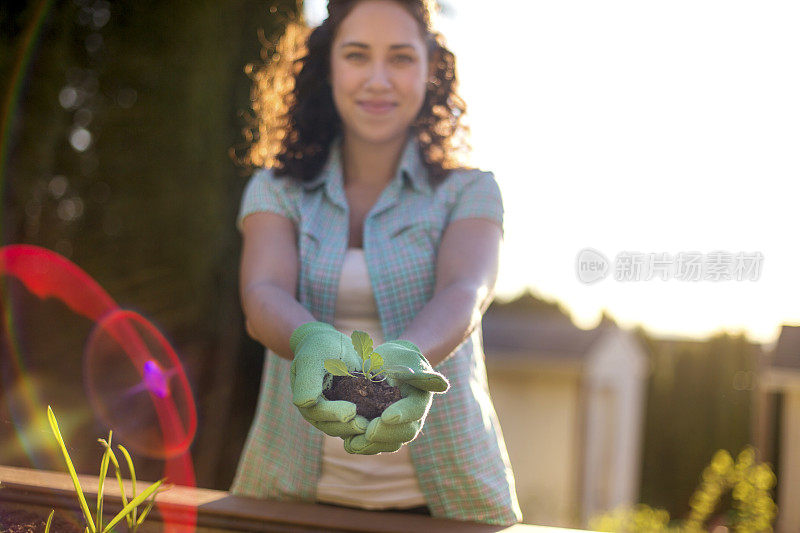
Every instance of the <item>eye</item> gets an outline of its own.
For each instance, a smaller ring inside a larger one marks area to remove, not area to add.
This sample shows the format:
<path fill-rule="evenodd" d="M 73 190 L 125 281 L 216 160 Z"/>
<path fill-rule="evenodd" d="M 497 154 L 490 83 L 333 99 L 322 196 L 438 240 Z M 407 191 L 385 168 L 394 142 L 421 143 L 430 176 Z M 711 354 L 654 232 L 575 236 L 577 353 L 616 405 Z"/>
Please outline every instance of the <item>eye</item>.
<path fill-rule="evenodd" d="M 358 61 L 366 59 L 366 55 L 364 53 L 360 52 L 350 52 L 345 55 L 345 59 Z"/>
<path fill-rule="evenodd" d="M 393 61 L 399 63 L 410 63 L 414 62 L 415 58 L 413 56 L 404 54 L 400 54 L 393 57 Z"/>

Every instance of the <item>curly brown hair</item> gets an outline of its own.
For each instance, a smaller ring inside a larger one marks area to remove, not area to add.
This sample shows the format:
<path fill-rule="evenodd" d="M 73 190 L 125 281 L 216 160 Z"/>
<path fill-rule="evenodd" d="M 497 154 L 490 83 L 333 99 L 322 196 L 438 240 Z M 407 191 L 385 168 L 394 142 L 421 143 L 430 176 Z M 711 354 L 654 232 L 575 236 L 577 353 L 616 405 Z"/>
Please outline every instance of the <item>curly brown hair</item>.
<path fill-rule="evenodd" d="M 319 26 L 310 31 L 304 24 L 289 22 L 279 41 L 272 46 L 261 34 L 264 64 L 259 69 L 250 64 L 246 69 L 254 81 L 252 98 L 255 115 L 245 134 L 250 145 L 245 160 L 248 165 L 273 167 L 276 176 L 292 176 L 306 182 L 318 175 L 327 160 L 331 144 L 342 130 L 341 120 L 335 107 L 329 82 L 331 45 L 340 24 L 360 0 L 328 0 L 328 16 Z M 450 169 L 460 167 L 470 148 L 468 142 L 469 129 L 462 121 L 467 107 L 456 91 L 458 85 L 454 55 L 446 46 L 443 36 L 431 28 L 431 0 L 393 0 L 405 8 L 418 23 L 429 52 L 429 60 L 435 67 L 433 78 L 429 80 L 423 105 L 411 129 L 419 144 L 420 156 L 430 176 L 431 185 L 435 187 L 445 179 Z"/>

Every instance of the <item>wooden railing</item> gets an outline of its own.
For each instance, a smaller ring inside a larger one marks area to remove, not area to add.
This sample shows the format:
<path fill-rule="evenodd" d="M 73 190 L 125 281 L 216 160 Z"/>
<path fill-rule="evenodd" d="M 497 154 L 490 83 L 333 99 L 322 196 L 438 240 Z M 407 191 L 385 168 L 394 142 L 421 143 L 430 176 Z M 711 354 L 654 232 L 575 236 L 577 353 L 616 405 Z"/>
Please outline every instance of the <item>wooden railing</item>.
<path fill-rule="evenodd" d="M 428 517 L 409 513 L 377 512 L 310 503 L 270 501 L 234 496 L 224 491 L 176 486 L 158 495 L 158 502 L 171 507 L 170 521 L 189 523 L 196 521 L 196 533 L 246 531 L 250 532 L 295 531 L 378 532 L 485 533 L 503 532 L 516 533 L 564 533 L 570 530 L 521 524 L 506 527 Z M 78 510 L 73 483 L 66 473 L 0 466 L 0 502 L 18 507 L 40 511 L 54 509 Z M 104 509 L 110 518 L 122 508 L 118 484 L 109 477 L 104 488 Z M 97 495 L 97 477 L 79 476 L 81 485 L 92 509 Z M 156 508 L 147 518 L 145 531 L 161 531 L 163 514 Z M 130 482 L 126 481 L 126 493 L 131 494 Z M 139 487 L 146 487 L 150 483 L 140 482 Z"/>

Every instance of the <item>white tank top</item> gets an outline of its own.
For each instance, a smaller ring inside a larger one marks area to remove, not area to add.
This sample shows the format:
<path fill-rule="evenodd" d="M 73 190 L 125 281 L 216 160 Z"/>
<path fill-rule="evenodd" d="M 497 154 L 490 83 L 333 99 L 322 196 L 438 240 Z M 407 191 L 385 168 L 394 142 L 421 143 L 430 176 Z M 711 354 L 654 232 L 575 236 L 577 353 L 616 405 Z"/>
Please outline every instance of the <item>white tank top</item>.
<path fill-rule="evenodd" d="M 372 455 L 349 454 L 344 450 L 342 438 L 324 435 L 322 462 L 322 473 L 317 486 L 317 501 L 373 509 L 403 508 L 427 505 L 418 483 L 407 445 L 402 446 L 397 452 Z M 369 333 L 375 347 L 384 342 L 383 333 L 371 285 L 363 250 L 359 248 L 347 248 L 336 300 L 334 327 L 349 336 L 355 329 Z"/>

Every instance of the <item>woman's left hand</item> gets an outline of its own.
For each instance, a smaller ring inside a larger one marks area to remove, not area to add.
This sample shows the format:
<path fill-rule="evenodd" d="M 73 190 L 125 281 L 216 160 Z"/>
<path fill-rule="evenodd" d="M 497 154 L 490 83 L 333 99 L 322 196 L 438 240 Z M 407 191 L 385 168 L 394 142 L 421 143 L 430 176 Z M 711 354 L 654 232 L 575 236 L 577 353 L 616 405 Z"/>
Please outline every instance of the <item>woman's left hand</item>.
<path fill-rule="evenodd" d="M 293 397 L 292 401 L 304 418 L 318 429 L 331 436 L 342 438 L 357 434 L 363 434 L 367 427 L 368 419 L 356 413 L 356 404 L 342 400 L 331 401 L 326 399 L 323 393 L 323 386 L 325 374 L 324 361 L 329 358 L 338 359 L 348 367 L 354 368 L 359 364 L 360 360 L 349 338 L 329 324 L 321 322 L 310 322 L 297 327 L 291 335 L 290 344 L 294 356 L 290 368 L 289 378 Z"/>
<path fill-rule="evenodd" d="M 387 371 L 387 381 L 390 385 L 399 386 L 402 398 L 386 408 L 380 417 L 372 419 L 367 426 L 365 433 L 346 437 L 344 444 L 345 450 L 352 453 L 373 455 L 382 452 L 393 452 L 398 450 L 402 445 L 415 439 L 422 427 L 432 402 L 433 393 L 445 393 L 449 388 L 449 383 L 443 375 L 435 371 L 416 345 L 408 341 L 396 340 L 384 343 L 373 350 L 382 357 Z"/>

